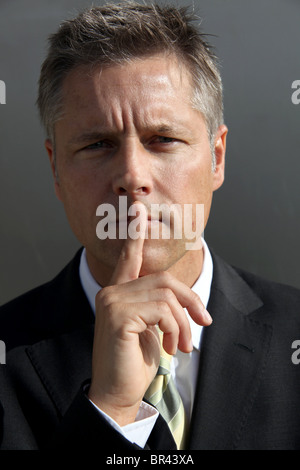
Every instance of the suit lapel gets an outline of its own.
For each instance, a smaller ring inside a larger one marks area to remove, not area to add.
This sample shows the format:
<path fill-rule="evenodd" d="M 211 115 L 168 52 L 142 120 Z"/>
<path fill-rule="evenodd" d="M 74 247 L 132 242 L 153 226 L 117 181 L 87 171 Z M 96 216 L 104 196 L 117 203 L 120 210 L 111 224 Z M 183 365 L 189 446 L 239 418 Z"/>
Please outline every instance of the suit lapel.
<path fill-rule="evenodd" d="M 199 373 L 190 433 L 189 445 L 190 449 L 232 449 L 238 447 L 238 441 L 251 409 L 252 404 L 256 395 L 267 358 L 271 334 L 271 327 L 252 319 L 254 313 L 259 311 L 263 306 L 262 302 L 237 273 L 229 266 L 217 257 L 213 256 L 214 260 L 214 276 L 208 310 L 213 318 L 213 324 L 204 330 L 202 343 Z"/>

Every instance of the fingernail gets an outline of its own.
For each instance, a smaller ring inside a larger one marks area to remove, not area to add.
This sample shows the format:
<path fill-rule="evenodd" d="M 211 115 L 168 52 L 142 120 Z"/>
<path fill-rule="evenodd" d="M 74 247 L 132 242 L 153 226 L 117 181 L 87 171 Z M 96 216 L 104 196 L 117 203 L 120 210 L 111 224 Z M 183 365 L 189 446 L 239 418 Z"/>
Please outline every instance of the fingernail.
<path fill-rule="evenodd" d="M 207 310 L 205 308 L 203 311 L 205 319 L 210 323 L 214 322 L 213 321 L 211 316 Z"/>

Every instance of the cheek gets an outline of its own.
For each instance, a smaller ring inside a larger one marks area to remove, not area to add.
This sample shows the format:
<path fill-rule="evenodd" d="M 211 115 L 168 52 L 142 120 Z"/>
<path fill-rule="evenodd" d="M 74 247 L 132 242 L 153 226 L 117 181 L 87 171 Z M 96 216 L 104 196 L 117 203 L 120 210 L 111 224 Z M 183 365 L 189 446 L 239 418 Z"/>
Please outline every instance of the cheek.
<path fill-rule="evenodd" d="M 99 196 L 95 190 L 96 188 L 88 178 L 84 178 L 84 175 L 71 174 L 70 172 L 62 174 L 59 181 L 61 201 L 62 201 L 69 222 L 75 233 L 82 230 L 85 230 L 89 227 L 92 231 L 96 226 L 96 210 L 99 203 Z"/>
<path fill-rule="evenodd" d="M 173 174 L 170 180 L 170 193 L 173 197 L 172 202 L 181 204 L 193 204 L 192 219 L 189 223 L 192 230 L 200 234 L 205 228 L 209 215 L 211 206 L 213 190 L 212 186 L 213 182 L 213 173 L 210 165 L 204 166 L 194 166 L 188 169 L 184 168 L 179 172 Z M 195 208 L 196 203 L 204 206 L 203 207 Z"/>
<path fill-rule="evenodd" d="M 160 184 L 163 189 L 169 193 L 173 200 L 179 203 L 201 203 L 205 204 L 211 199 L 212 191 L 213 178 L 211 166 L 199 167 L 199 165 L 193 165 L 189 168 L 183 163 L 182 168 L 169 171 L 164 177 L 160 179 Z"/>
<path fill-rule="evenodd" d="M 84 168 L 79 165 L 63 165 L 58 167 L 58 171 L 60 187 L 60 191 L 64 200 L 72 204 L 72 201 L 79 203 L 81 201 L 86 201 L 95 199 L 100 196 L 104 185 L 101 179 L 101 173 L 98 171 Z"/>

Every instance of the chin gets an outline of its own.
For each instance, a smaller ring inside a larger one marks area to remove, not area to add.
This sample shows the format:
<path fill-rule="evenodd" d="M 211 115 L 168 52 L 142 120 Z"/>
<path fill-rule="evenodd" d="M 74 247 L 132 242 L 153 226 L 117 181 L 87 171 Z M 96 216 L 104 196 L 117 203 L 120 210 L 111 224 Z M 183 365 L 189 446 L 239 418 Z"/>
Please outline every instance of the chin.
<path fill-rule="evenodd" d="M 145 275 L 168 270 L 178 262 L 185 254 L 185 250 L 181 246 L 177 244 L 174 246 L 169 240 L 167 244 L 159 240 L 155 241 L 152 240 L 149 244 L 146 240 L 143 252 L 143 261 L 140 273 L 140 276 L 145 276 Z"/>

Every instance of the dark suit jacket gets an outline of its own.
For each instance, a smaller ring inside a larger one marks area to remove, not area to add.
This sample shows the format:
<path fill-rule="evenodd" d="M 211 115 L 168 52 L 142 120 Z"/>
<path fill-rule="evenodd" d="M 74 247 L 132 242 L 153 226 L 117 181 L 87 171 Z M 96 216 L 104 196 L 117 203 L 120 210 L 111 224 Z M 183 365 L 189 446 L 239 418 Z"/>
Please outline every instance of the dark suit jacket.
<path fill-rule="evenodd" d="M 300 337 L 300 293 L 297 289 L 268 282 L 250 274 L 233 268 L 213 254 L 214 273 L 208 309 L 214 320 L 212 325 L 204 329 L 200 364 L 194 408 L 187 449 L 300 449 L 300 365 L 292 364 L 292 342 Z M 80 251 L 71 263 L 52 281 L 14 300 L 0 309 L 0 338 L 6 342 L 8 352 L 5 365 L 0 365 L 0 408 L 2 449 L 96 448 L 106 451 L 129 452 L 139 447 L 130 443 L 104 421 L 85 396 L 83 388 L 90 378 L 94 318 L 80 283 L 78 271 Z M 163 419 L 160 416 L 147 443 L 146 449 L 175 450 L 175 444 Z"/>

